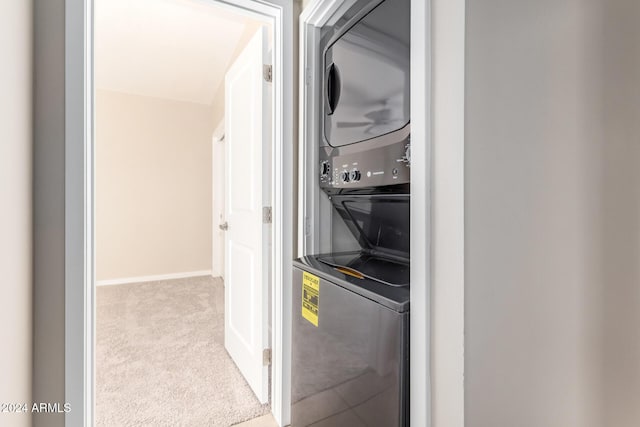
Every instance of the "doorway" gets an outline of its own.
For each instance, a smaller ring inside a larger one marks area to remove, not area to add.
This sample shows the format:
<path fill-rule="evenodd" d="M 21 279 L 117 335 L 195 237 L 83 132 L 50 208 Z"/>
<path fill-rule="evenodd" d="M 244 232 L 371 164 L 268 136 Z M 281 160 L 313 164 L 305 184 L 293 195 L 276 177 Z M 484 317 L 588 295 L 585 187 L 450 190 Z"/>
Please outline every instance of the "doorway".
<path fill-rule="evenodd" d="M 66 399 L 75 409 L 65 417 L 67 425 L 91 425 L 94 421 L 94 372 L 95 282 L 94 210 L 94 153 L 96 152 L 93 121 L 95 101 L 94 94 L 93 28 L 94 2 L 90 0 L 68 0 L 65 15 L 66 39 L 66 144 L 66 225 L 65 233 L 67 262 L 65 285 L 66 304 L 65 379 Z M 273 284 L 270 299 L 272 380 L 270 384 L 272 412 L 279 426 L 288 423 L 288 380 L 287 363 L 288 345 L 285 328 L 290 305 L 288 291 L 290 264 L 292 251 L 293 115 L 293 5 L 288 1 L 218 0 L 217 4 L 227 9 L 233 9 L 269 21 L 274 29 L 273 70 L 273 91 L 274 107 L 272 160 L 274 177 L 272 198 L 273 214 L 272 236 L 273 256 L 272 269 L 269 273 Z M 202 6 L 212 1 L 194 1 Z"/>
<path fill-rule="evenodd" d="M 207 4 L 190 0 L 95 0 L 95 186 L 96 378 L 95 425 L 154 424 L 174 420 L 193 425 L 233 425 L 269 412 L 269 365 L 263 364 L 263 351 L 270 351 L 268 300 L 270 288 L 270 224 L 262 224 L 262 205 L 269 205 L 272 188 L 270 175 L 272 99 L 262 65 L 271 64 L 271 23 L 211 2 Z M 211 253 L 212 203 L 213 199 L 229 199 L 224 213 L 232 227 L 221 236 L 227 243 L 226 281 L 215 273 Z M 221 115 L 227 118 L 225 128 L 229 145 L 223 164 L 227 171 L 220 193 L 212 193 L 211 134 Z M 238 173 L 236 165 L 245 163 L 251 167 Z"/>

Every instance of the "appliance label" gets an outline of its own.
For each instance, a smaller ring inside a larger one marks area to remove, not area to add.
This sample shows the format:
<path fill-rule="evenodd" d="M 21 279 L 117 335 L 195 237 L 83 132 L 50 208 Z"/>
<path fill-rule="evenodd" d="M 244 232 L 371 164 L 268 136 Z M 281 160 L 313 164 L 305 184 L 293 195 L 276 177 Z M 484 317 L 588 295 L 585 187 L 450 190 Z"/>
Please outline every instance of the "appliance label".
<path fill-rule="evenodd" d="M 318 277 L 306 272 L 303 272 L 302 291 L 302 316 L 312 324 L 318 328 L 319 310 L 319 286 L 320 282 Z"/>

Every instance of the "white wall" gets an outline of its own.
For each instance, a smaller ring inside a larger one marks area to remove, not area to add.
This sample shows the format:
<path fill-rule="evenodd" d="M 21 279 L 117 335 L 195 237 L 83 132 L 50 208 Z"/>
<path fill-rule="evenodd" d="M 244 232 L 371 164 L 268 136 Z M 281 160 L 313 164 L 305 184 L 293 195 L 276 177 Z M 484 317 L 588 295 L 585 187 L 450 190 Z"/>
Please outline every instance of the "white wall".
<path fill-rule="evenodd" d="M 2 275 L 0 282 L 0 344 L 0 366 L 2 370 L 0 385 L 0 402 L 30 404 L 32 396 L 32 229 L 32 48 L 33 15 L 32 3 L 28 1 L 2 1 L 0 5 L 0 49 L 5 59 L 0 70 L 0 91 L 2 98 L 0 105 L 0 128 L 2 135 L 0 146 L 0 195 L 2 202 L 0 212 L 0 271 Z M 15 414 L 0 413 L 0 425 L 31 426 L 31 414 Z"/>
<path fill-rule="evenodd" d="M 211 270 L 211 230 L 212 218 L 211 157 L 213 129 L 210 106 L 99 90 L 96 94 L 96 276 L 98 281 Z"/>
<path fill-rule="evenodd" d="M 465 224 L 466 267 L 465 272 L 465 383 L 466 425 L 474 427 L 510 426 L 631 426 L 640 425 L 640 342 L 638 328 L 640 308 L 640 235 L 639 231 L 640 95 L 639 7 L 636 2 L 623 0 L 576 0 L 525 2 L 482 0 L 467 2 Z"/>

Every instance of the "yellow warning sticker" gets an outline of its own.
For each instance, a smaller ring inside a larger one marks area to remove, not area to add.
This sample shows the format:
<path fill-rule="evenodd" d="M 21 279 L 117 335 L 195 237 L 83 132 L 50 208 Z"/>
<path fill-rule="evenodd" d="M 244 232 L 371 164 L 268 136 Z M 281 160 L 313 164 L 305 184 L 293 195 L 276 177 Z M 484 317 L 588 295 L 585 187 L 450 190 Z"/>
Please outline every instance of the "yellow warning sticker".
<path fill-rule="evenodd" d="M 303 272 L 302 291 L 302 316 L 316 327 L 318 326 L 319 312 L 319 278 L 306 272 Z"/>

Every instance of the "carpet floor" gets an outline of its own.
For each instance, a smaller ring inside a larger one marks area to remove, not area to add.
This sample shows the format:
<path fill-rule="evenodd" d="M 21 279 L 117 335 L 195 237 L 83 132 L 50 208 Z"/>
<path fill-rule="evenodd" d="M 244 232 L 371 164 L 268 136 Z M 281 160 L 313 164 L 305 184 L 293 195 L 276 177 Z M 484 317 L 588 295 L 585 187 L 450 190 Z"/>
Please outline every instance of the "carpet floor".
<path fill-rule="evenodd" d="M 97 287 L 96 352 L 96 407 L 95 420 L 97 426 L 228 426 L 266 414 L 269 410 L 268 405 L 261 405 L 224 348 L 224 287 L 221 278 L 204 277 L 110 286 Z"/>

